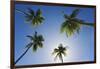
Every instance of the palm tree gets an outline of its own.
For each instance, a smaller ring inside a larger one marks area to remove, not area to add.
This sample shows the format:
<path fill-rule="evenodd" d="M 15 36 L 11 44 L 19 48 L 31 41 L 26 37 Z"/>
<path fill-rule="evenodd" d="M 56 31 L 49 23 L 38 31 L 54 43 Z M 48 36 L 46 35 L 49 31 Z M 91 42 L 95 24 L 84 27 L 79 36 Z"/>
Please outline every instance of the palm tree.
<path fill-rule="evenodd" d="M 27 53 L 30 48 L 32 48 L 34 53 L 35 52 L 36 52 L 38 48 L 42 48 L 43 47 L 43 43 L 44 39 L 42 35 L 37 35 L 37 32 L 34 32 L 36 33 L 32 36 L 28 35 L 27 37 L 31 40 L 29 44 L 27 44 L 25 48 L 27 48 L 25 52 L 15 61 L 15 64 Z"/>
<path fill-rule="evenodd" d="M 38 25 L 42 24 L 43 20 L 44 22 L 44 17 L 42 16 L 42 12 L 39 8 L 36 12 L 30 8 L 28 8 L 28 12 L 25 12 L 17 9 L 15 10 L 25 15 L 25 21 L 30 23 L 34 26 L 38 26 Z"/>
<path fill-rule="evenodd" d="M 81 25 L 82 26 L 83 25 L 90 26 L 94 27 L 94 24 L 92 23 L 88 23 L 78 18 L 77 17 L 78 13 L 79 14 L 80 9 L 76 9 L 72 12 L 73 13 L 69 15 L 65 14 L 64 15 L 65 21 L 62 23 L 61 28 L 61 33 L 64 32 L 65 32 L 67 36 L 71 36 L 72 35 L 76 32 L 79 33 Z"/>
<path fill-rule="evenodd" d="M 54 60 L 56 60 L 57 57 L 59 57 L 59 58 L 63 64 L 63 56 L 66 56 L 66 47 L 62 47 L 64 46 L 61 44 L 57 47 L 59 48 L 55 48 L 52 54 L 55 55 L 56 55 Z"/>

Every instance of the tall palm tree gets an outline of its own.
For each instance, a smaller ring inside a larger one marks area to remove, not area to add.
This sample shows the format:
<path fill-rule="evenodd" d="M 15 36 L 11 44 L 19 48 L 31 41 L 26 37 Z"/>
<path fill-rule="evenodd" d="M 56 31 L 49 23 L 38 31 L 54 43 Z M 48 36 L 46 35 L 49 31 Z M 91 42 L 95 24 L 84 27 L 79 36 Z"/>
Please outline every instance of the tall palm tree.
<path fill-rule="evenodd" d="M 61 27 L 61 32 L 65 32 L 67 36 L 71 36 L 72 35 L 76 32 L 79 33 L 81 25 L 82 26 L 83 25 L 90 26 L 94 27 L 94 24 L 92 23 L 88 23 L 78 18 L 77 17 L 78 13 L 79 15 L 80 9 L 76 9 L 74 10 L 73 10 L 72 14 L 69 15 L 65 14 L 64 15 L 65 20 L 62 24 Z"/>
<path fill-rule="evenodd" d="M 56 60 L 57 57 L 59 57 L 59 58 L 63 64 L 63 56 L 66 56 L 66 47 L 62 47 L 64 46 L 61 44 L 57 47 L 59 48 L 55 48 L 52 54 L 55 55 L 56 55 L 54 60 Z"/>
<path fill-rule="evenodd" d="M 36 52 L 38 48 L 42 48 L 43 47 L 43 43 L 44 39 L 42 35 L 37 35 L 37 32 L 34 32 L 36 33 L 32 36 L 28 35 L 27 37 L 31 40 L 28 45 L 27 44 L 25 48 L 27 48 L 25 52 L 15 61 L 15 64 L 27 53 L 30 48 L 32 48 L 34 53 L 35 52 Z"/>
<path fill-rule="evenodd" d="M 42 15 L 42 12 L 39 8 L 36 12 L 30 8 L 28 8 L 28 12 L 20 11 L 22 10 L 17 9 L 15 10 L 25 15 L 25 21 L 30 23 L 34 26 L 38 26 L 38 25 L 42 24 L 45 19 L 44 18 Z"/>

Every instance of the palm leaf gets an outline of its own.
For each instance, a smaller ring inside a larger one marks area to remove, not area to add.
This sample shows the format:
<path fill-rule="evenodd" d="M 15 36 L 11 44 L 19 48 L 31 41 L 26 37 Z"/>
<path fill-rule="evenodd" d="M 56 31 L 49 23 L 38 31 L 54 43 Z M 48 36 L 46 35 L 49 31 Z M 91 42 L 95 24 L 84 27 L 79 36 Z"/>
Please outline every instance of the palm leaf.
<path fill-rule="evenodd" d="M 39 35 L 38 38 L 40 41 L 44 41 L 44 39 L 42 35 Z"/>
<path fill-rule="evenodd" d="M 28 8 L 28 14 L 34 16 L 35 16 L 34 11 L 30 8 Z"/>
<path fill-rule="evenodd" d="M 34 40 L 34 37 L 29 35 L 25 36 L 31 39 L 29 40 Z"/>
<path fill-rule="evenodd" d="M 35 15 L 33 10 L 30 8 L 28 8 L 28 12 L 26 16 L 25 17 L 27 22 L 33 21 L 31 20 L 33 19 Z"/>
<path fill-rule="evenodd" d="M 39 42 L 38 45 L 39 48 L 42 48 L 43 47 L 43 43 Z"/>
<path fill-rule="evenodd" d="M 62 53 L 65 57 L 67 55 L 65 51 L 62 52 Z"/>
<path fill-rule="evenodd" d="M 61 33 L 64 32 L 65 32 L 67 23 L 69 22 L 67 21 L 66 21 L 62 23 L 61 27 L 60 31 L 61 29 Z"/>
<path fill-rule="evenodd" d="M 33 47 L 33 52 L 36 52 L 38 48 L 39 47 L 35 44 L 31 47 Z"/>
<path fill-rule="evenodd" d="M 64 18 L 67 19 L 71 18 L 67 15 L 65 14 L 64 14 Z"/>
<path fill-rule="evenodd" d="M 25 16 L 26 20 L 25 18 L 26 22 L 30 22 L 33 18 L 33 16 L 32 16 L 28 14 L 28 15 Z"/>
<path fill-rule="evenodd" d="M 40 25 L 45 19 L 42 17 L 38 17 L 38 21 Z"/>
<path fill-rule="evenodd" d="M 70 18 L 75 18 L 78 14 L 80 10 L 81 9 L 75 9 L 70 16 L 72 17 Z"/>
<path fill-rule="evenodd" d="M 53 53 L 51 54 L 55 54 L 60 51 L 56 48 L 55 48 Z"/>
<path fill-rule="evenodd" d="M 57 53 L 54 59 L 55 62 L 56 60 L 59 55 L 59 53 Z"/>
<path fill-rule="evenodd" d="M 36 16 L 41 16 L 42 12 L 39 8 L 36 13 Z"/>

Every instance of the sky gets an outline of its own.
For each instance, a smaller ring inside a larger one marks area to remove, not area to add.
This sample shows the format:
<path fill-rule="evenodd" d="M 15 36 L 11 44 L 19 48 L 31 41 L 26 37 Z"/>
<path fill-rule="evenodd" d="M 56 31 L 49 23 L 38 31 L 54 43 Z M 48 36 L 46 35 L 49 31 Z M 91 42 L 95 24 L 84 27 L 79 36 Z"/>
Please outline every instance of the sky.
<path fill-rule="evenodd" d="M 68 55 L 63 58 L 64 59 L 64 63 L 73 62 L 89 61 L 93 61 L 94 59 L 94 28 L 89 26 L 82 26 L 80 30 L 80 34 L 76 33 L 72 36 L 71 37 L 67 37 L 65 33 L 61 33 L 60 31 L 61 25 L 64 21 L 63 13 L 62 13 L 64 10 L 64 13 L 70 15 L 74 9 L 78 8 L 80 7 L 60 6 L 53 6 L 35 5 L 29 5 L 21 4 L 17 4 L 16 3 L 15 8 L 20 10 L 23 11 L 27 11 L 27 8 L 32 8 L 35 12 L 37 9 L 41 9 L 42 11 L 42 15 L 43 15 L 45 19 L 42 24 L 36 27 L 33 27 L 31 23 L 27 23 L 25 20 L 24 14 L 18 13 L 20 12 L 15 11 L 15 62 L 26 49 L 25 46 L 31 41 L 25 36 L 29 35 L 33 35 L 36 30 L 39 33 L 37 34 L 42 34 L 45 40 L 43 43 L 44 44 L 43 48 L 40 48 L 36 51 L 38 52 L 33 52 L 31 48 L 27 53 L 16 65 L 22 65 L 39 64 L 44 64 L 57 63 L 61 63 L 61 62 L 58 58 L 55 62 L 54 59 L 55 55 L 52 55 L 53 50 L 58 47 L 58 45 L 62 43 L 64 46 L 68 46 L 68 48 L 66 52 L 67 54 Z M 80 12 L 77 17 L 90 23 L 94 23 L 94 15 L 95 9 L 93 8 L 87 8 L 83 7 L 85 8 L 80 8 Z"/>

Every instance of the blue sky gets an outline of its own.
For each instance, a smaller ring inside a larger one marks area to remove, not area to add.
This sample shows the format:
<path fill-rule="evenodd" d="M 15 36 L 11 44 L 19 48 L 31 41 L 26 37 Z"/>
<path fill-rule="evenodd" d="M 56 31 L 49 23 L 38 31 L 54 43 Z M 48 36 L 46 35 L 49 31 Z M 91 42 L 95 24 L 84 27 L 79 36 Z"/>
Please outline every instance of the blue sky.
<path fill-rule="evenodd" d="M 42 11 L 43 15 L 45 18 L 45 19 L 42 24 L 37 27 L 33 27 L 30 23 L 26 23 L 25 20 L 24 15 L 20 13 L 15 11 L 15 60 L 25 51 L 25 47 L 29 42 L 30 40 L 25 36 L 29 35 L 33 35 L 35 30 L 36 32 L 37 30 L 38 34 L 42 34 L 45 39 L 44 43 L 44 47 L 40 49 L 38 49 L 38 51 L 34 53 L 31 48 L 27 53 L 17 64 L 18 65 L 22 65 L 37 64 L 41 64 L 56 63 L 60 63 L 59 59 L 56 61 L 54 61 L 54 56 L 50 53 L 52 53 L 54 48 L 57 48 L 60 43 L 61 43 L 65 46 L 67 46 L 69 47 L 67 51 L 67 56 L 64 57 L 64 62 L 68 62 L 85 61 L 93 61 L 94 59 L 94 28 L 92 27 L 86 26 L 82 26 L 79 34 L 75 33 L 76 34 L 68 38 L 66 37 L 65 33 L 60 34 L 60 29 L 61 25 L 64 21 L 64 20 L 63 16 L 62 11 L 67 14 L 71 14 L 71 12 L 75 9 L 79 7 L 74 7 L 66 6 L 68 7 L 60 6 L 52 6 L 34 5 L 29 5 L 17 4 L 16 3 L 15 8 L 23 11 L 27 11 L 27 8 L 31 8 L 35 11 L 40 8 Z M 95 9 L 93 8 L 80 8 L 81 11 L 77 17 L 90 23 L 94 23 L 94 15 Z"/>

